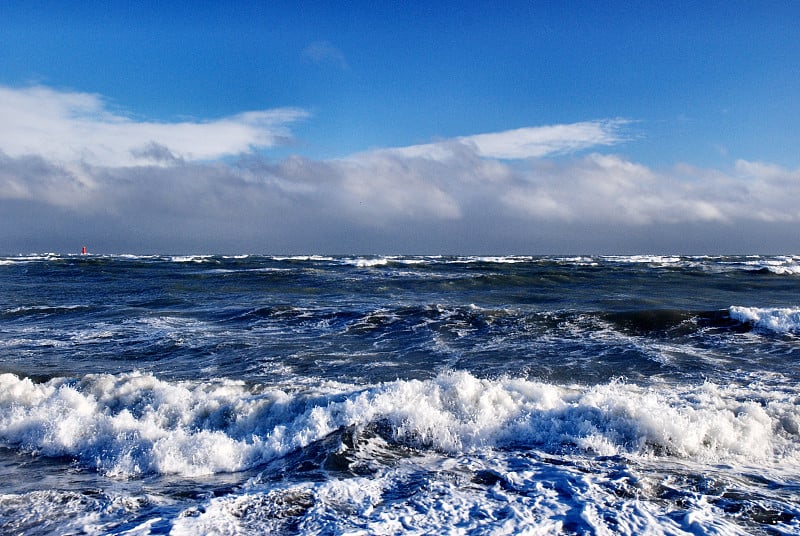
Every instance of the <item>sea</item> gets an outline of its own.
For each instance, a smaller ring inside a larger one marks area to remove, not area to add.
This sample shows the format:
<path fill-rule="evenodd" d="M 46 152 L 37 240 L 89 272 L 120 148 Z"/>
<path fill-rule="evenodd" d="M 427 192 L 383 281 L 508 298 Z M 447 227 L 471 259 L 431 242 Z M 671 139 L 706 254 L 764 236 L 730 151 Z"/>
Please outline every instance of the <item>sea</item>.
<path fill-rule="evenodd" d="M 10 535 L 239 535 L 262 534 L 357 535 L 585 535 L 800 535 L 800 256 L 176 256 L 36 254 L 0 256 L 0 533 Z"/>

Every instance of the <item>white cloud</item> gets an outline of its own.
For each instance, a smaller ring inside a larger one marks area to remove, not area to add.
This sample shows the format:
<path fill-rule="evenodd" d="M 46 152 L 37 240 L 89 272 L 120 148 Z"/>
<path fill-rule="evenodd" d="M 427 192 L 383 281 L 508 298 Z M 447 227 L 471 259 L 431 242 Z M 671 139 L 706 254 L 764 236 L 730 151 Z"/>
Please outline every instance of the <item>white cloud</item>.
<path fill-rule="evenodd" d="M 279 202 L 312 219 L 323 214 L 330 219 L 365 226 L 397 225 L 406 222 L 465 221 L 478 217 L 572 224 L 608 224 L 635 225 L 749 221 L 776 222 L 800 222 L 800 171 L 758 162 L 738 161 L 731 173 L 682 165 L 660 172 L 616 155 L 591 154 L 578 158 L 552 160 L 544 158 L 511 164 L 504 159 L 485 157 L 489 151 L 457 139 L 429 145 L 426 151 L 419 150 L 424 146 L 366 152 L 344 159 L 320 161 L 294 156 L 274 164 L 254 156 L 235 164 L 192 162 L 172 146 L 151 141 L 131 150 L 129 159 L 151 163 L 147 166 L 132 166 L 113 172 L 120 164 L 101 165 L 90 160 L 65 162 L 47 156 L 0 154 L 0 199 L 28 199 L 65 207 L 93 207 L 89 210 L 126 210 L 132 199 L 160 199 L 158 211 L 181 211 L 200 206 L 219 211 L 253 210 Z M 481 138 L 500 141 L 513 137 L 507 132 Z M 544 132 L 572 132 L 571 124 L 564 129 L 549 126 Z M 88 102 L 100 114 L 106 113 L 90 98 Z M 146 214 L 148 202 L 142 201 L 141 211 Z M 537 140 L 551 139 L 541 132 Z"/>
<path fill-rule="evenodd" d="M 99 96 L 85 93 L 61 91 L 39 86 L 17 89 L 0 86 L 0 149 L 9 156 L 38 155 L 61 163 L 81 161 L 89 164 L 109 167 L 159 163 L 163 164 L 176 160 L 212 160 L 249 151 L 255 147 L 268 147 L 276 145 L 289 135 L 288 125 L 308 116 L 304 110 L 289 108 L 247 112 L 211 121 L 199 122 L 164 122 L 138 121 L 111 111 Z M 160 148 L 158 154 L 153 151 L 154 147 Z"/>
<path fill-rule="evenodd" d="M 372 237 L 402 237 L 406 244 L 427 244 L 428 251 L 453 239 L 468 244 L 476 232 L 491 246 L 495 233 L 504 233 L 510 243 L 524 244 L 528 236 L 537 232 L 555 236 L 567 227 L 580 237 L 598 228 L 619 230 L 620 238 L 649 226 L 660 230 L 688 225 L 702 234 L 710 225 L 742 232 L 751 226 L 800 224 L 800 171 L 761 162 L 739 160 L 731 170 L 703 169 L 684 164 L 660 171 L 618 155 L 593 153 L 552 159 L 546 156 L 622 142 L 624 121 L 616 120 L 537 127 L 456 138 L 426 145 L 370 151 L 335 160 L 317 160 L 295 156 L 274 162 L 246 151 L 252 146 L 268 146 L 288 133 L 288 125 L 306 114 L 297 110 L 256 111 L 206 123 L 164 124 L 137 122 L 113 112 L 96 96 L 37 88 L 18 90 L 0 89 L 0 113 L 10 118 L 0 126 L 0 202 L 9 214 L 24 214 L 32 205 L 44 207 L 38 220 L 45 222 L 52 206 L 62 213 L 79 214 L 88 234 L 108 223 L 173 240 L 189 237 L 217 236 L 233 240 L 268 240 L 304 250 L 306 243 L 344 252 L 332 240 L 351 245 Z M 0 214 L 6 236 L 13 233 L 14 218 Z M 236 160 L 218 161 L 220 156 L 245 153 Z"/>
<path fill-rule="evenodd" d="M 390 151 L 409 157 L 423 157 L 433 159 L 445 159 L 451 157 L 458 144 L 463 144 L 473 149 L 477 155 L 485 158 L 504 159 L 520 159 L 535 158 L 576 152 L 598 146 L 614 145 L 625 141 L 620 130 L 631 121 L 622 119 L 592 121 L 567 124 L 520 128 L 501 132 L 459 137 L 441 142 L 391 149 Z"/>
<path fill-rule="evenodd" d="M 800 208 L 795 201 L 800 198 L 800 170 L 789 170 L 770 164 L 739 161 L 730 173 L 678 164 L 672 169 L 658 171 L 616 155 L 593 154 L 565 160 L 531 159 L 521 165 L 488 158 L 477 147 L 450 140 L 428 146 L 424 151 L 417 146 L 405 149 L 382 150 L 356 155 L 347 160 L 326 162 L 339 178 L 339 191 L 353 193 L 353 199 L 368 200 L 377 221 L 403 217 L 411 218 L 423 215 L 437 219 L 467 219 L 489 214 L 496 219 L 520 218 L 535 222 L 560 222 L 566 224 L 607 224 L 637 226 L 660 224 L 730 224 L 736 222 L 800 222 Z M 360 209 L 353 206 L 346 210 L 356 214 Z"/>

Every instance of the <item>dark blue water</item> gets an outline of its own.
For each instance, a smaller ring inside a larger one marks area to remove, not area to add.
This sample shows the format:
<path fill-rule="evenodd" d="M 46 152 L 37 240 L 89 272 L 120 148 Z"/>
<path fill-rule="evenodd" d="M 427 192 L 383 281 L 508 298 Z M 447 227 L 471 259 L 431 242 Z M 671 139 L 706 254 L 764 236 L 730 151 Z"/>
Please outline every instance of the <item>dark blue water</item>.
<path fill-rule="evenodd" d="M 139 534 L 370 534 L 515 533 L 792 534 L 800 532 L 800 260 L 796 257 L 174 257 L 45 255 L 0 257 L 0 529 L 6 533 Z"/>

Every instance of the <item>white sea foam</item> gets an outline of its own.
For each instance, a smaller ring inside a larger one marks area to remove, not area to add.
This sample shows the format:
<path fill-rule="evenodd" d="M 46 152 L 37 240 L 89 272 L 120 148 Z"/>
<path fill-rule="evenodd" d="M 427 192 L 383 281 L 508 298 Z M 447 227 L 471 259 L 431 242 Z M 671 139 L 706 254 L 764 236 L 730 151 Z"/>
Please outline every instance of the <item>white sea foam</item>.
<path fill-rule="evenodd" d="M 0 258 L 0 265 L 9 265 L 31 263 L 36 262 L 57 260 L 62 258 L 62 256 L 54 253 L 45 253 L 43 254 L 39 254 L 21 255 L 5 257 Z"/>
<path fill-rule="evenodd" d="M 743 263 L 747 268 L 753 270 L 760 270 L 765 269 L 777 275 L 796 275 L 800 274 L 800 258 L 792 256 L 781 256 L 767 257 L 751 256 Z"/>
<path fill-rule="evenodd" d="M 256 261 L 260 259 L 275 261 L 316 262 L 330 262 L 364 268 L 382 266 L 389 264 L 424 265 L 490 263 L 495 264 L 556 263 L 580 266 L 596 266 L 606 264 L 640 264 L 655 268 L 683 268 L 714 272 L 745 271 L 758 271 L 765 270 L 777 275 L 800 276 L 800 256 L 786 255 L 764 256 L 755 255 L 745 256 L 692 256 L 664 255 L 568 256 L 489 255 L 481 256 L 411 256 L 403 255 L 351 257 L 312 255 L 261 256 L 253 255 L 231 255 L 218 257 L 213 255 L 147 255 L 125 254 L 90 254 L 90 259 L 118 259 L 201 264 L 214 261 L 247 260 Z M 0 257 L 0 266 L 80 258 L 85 256 L 76 254 L 43 253 Z"/>
<path fill-rule="evenodd" d="M 275 482 L 268 469 L 233 492 L 190 507 L 171 521 L 173 534 L 251 534 L 266 533 L 429 534 L 433 530 L 447 534 L 482 533 L 548 534 L 562 532 L 609 534 L 746 534 L 745 530 L 679 476 L 669 472 L 674 481 L 637 475 L 637 467 L 691 467 L 698 472 L 718 466 L 753 467 L 777 480 L 797 481 L 800 458 L 800 412 L 797 389 L 775 391 L 754 385 L 746 389 L 709 384 L 667 388 L 644 388 L 618 382 L 592 386 L 563 386 L 512 378 L 488 380 L 453 371 L 425 381 L 398 381 L 364 387 L 333 383 L 280 389 L 226 381 L 171 383 L 143 374 L 87 376 L 80 380 L 55 379 L 41 385 L 9 374 L 0 375 L 0 444 L 45 455 L 74 457 L 85 466 L 124 477 L 145 473 L 176 473 L 187 477 L 246 469 L 271 462 L 343 430 L 352 430 L 357 440 L 326 446 L 328 454 L 345 456 L 368 470 L 368 476 L 332 472 L 321 480 Z M 53 509 L 58 529 L 89 530 L 102 525 L 111 505 L 85 504 L 78 494 L 69 509 Z M 0 496 L 0 511 L 24 500 L 35 500 L 35 519 L 50 519 L 47 502 L 31 495 Z M 664 501 L 664 486 L 680 497 Z M 675 500 L 684 514 L 675 516 Z M 150 533 L 146 523 L 136 531 Z M 798 526 L 785 525 L 786 535 Z"/>
<path fill-rule="evenodd" d="M 298 532 L 313 534 L 438 534 L 459 535 L 476 533 L 538 535 L 566 533 L 587 534 L 667 535 L 686 536 L 699 534 L 746 535 L 747 531 L 725 518 L 720 508 L 708 503 L 704 496 L 687 491 L 681 508 L 686 514 L 678 517 L 669 503 L 650 499 L 647 489 L 630 474 L 602 473 L 603 469 L 547 465 L 530 459 L 465 457 L 457 460 L 429 456 L 424 459 L 404 458 L 391 468 L 369 477 L 328 479 L 323 482 L 270 486 L 255 482 L 245 487 L 245 494 L 214 498 L 200 510 L 192 508 L 174 522 L 172 533 L 177 536 L 193 534 L 244 534 Z M 496 484 L 476 485 L 472 479 L 476 474 L 498 479 Z M 290 523 L 294 530 L 285 530 Z"/>
<path fill-rule="evenodd" d="M 19 494 L 0 494 L 0 513 L 24 512 L 24 515 L 9 516 L 6 520 L 0 515 L 0 526 L 5 534 L 51 533 L 56 534 L 101 534 L 100 521 L 103 504 L 98 500 L 77 492 L 67 491 L 48 490 Z"/>
<path fill-rule="evenodd" d="M 677 265 L 686 260 L 679 256 L 649 255 L 631 255 L 629 256 L 605 256 L 601 258 L 606 261 L 619 263 L 640 264 L 649 264 L 663 266 Z"/>
<path fill-rule="evenodd" d="M 273 389 L 249 389 L 239 382 L 171 383 L 141 374 L 87 376 L 80 381 L 56 379 L 40 385 L 10 374 L 0 375 L 0 441 L 6 445 L 51 456 L 69 456 L 109 474 L 172 473 L 191 475 L 236 471 L 259 465 L 310 444 L 344 428 L 382 422 L 389 424 L 393 440 L 420 448 L 455 454 L 491 447 L 521 446 L 556 451 L 575 449 L 607 455 L 622 454 L 638 456 L 667 455 L 704 462 L 790 464 L 799 463 L 800 411 L 790 393 L 745 393 L 711 384 L 680 390 L 645 389 L 621 383 L 571 388 L 517 379 L 480 380 L 465 372 L 444 374 L 427 381 L 397 381 L 362 389 L 340 386 L 333 392 L 295 392 Z"/>
<path fill-rule="evenodd" d="M 377 256 L 373 257 L 344 257 L 339 259 L 342 264 L 364 268 L 380 266 L 386 266 L 391 263 L 407 265 L 420 265 L 429 264 L 440 261 L 441 257 L 398 256 L 397 256 Z"/>
<path fill-rule="evenodd" d="M 800 331 L 800 308 L 761 308 L 753 307 L 733 306 L 728 309 L 731 318 L 744 323 L 749 323 L 758 329 L 772 332 L 783 333 Z"/>
<path fill-rule="evenodd" d="M 794 264 L 793 265 L 773 266 L 768 266 L 767 269 L 772 272 L 779 275 L 800 275 L 800 265 Z"/>
<path fill-rule="evenodd" d="M 333 261 L 336 259 L 334 257 L 318 255 L 296 255 L 292 256 L 274 256 L 268 257 L 275 261 L 298 261 L 327 262 Z"/>
<path fill-rule="evenodd" d="M 575 256 L 571 257 L 556 257 L 551 259 L 559 263 L 572 265 L 583 266 L 599 266 L 598 259 L 599 258 L 587 256 Z M 550 260 L 549 258 L 544 260 Z"/>
<path fill-rule="evenodd" d="M 206 262 L 213 258 L 213 255 L 187 255 L 185 256 L 173 256 L 169 258 L 170 261 L 178 263 L 201 263 Z"/>
<path fill-rule="evenodd" d="M 536 257 L 526 256 L 509 255 L 507 256 L 464 256 L 454 259 L 453 262 L 470 264 L 473 263 L 484 263 L 507 264 L 512 264 L 530 262 L 534 261 Z"/>
<path fill-rule="evenodd" d="M 2 312 L 6 314 L 20 314 L 53 313 L 58 312 L 71 311 L 83 309 L 88 309 L 88 306 L 84 305 L 65 305 L 57 306 L 35 305 L 28 306 L 22 306 L 14 307 Z"/>
<path fill-rule="evenodd" d="M 383 266 L 388 265 L 391 259 L 386 257 L 380 257 L 370 258 L 360 257 L 358 258 L 346 258 L 342 260 L 344 264 L 346 264 L 362 268 L 369 267 Z"/>

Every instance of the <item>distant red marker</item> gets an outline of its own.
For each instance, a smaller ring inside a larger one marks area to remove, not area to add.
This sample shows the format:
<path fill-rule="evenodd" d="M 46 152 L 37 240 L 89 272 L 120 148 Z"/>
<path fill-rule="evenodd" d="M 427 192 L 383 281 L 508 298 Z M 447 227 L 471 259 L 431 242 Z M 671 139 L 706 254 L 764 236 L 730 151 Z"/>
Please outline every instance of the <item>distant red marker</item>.
<path fill-rule="evenodd" d="M 87 250 L 86 246 L 83 246 L 81 252 L 82 255 L 86 255 L 87 254 Z"/>

